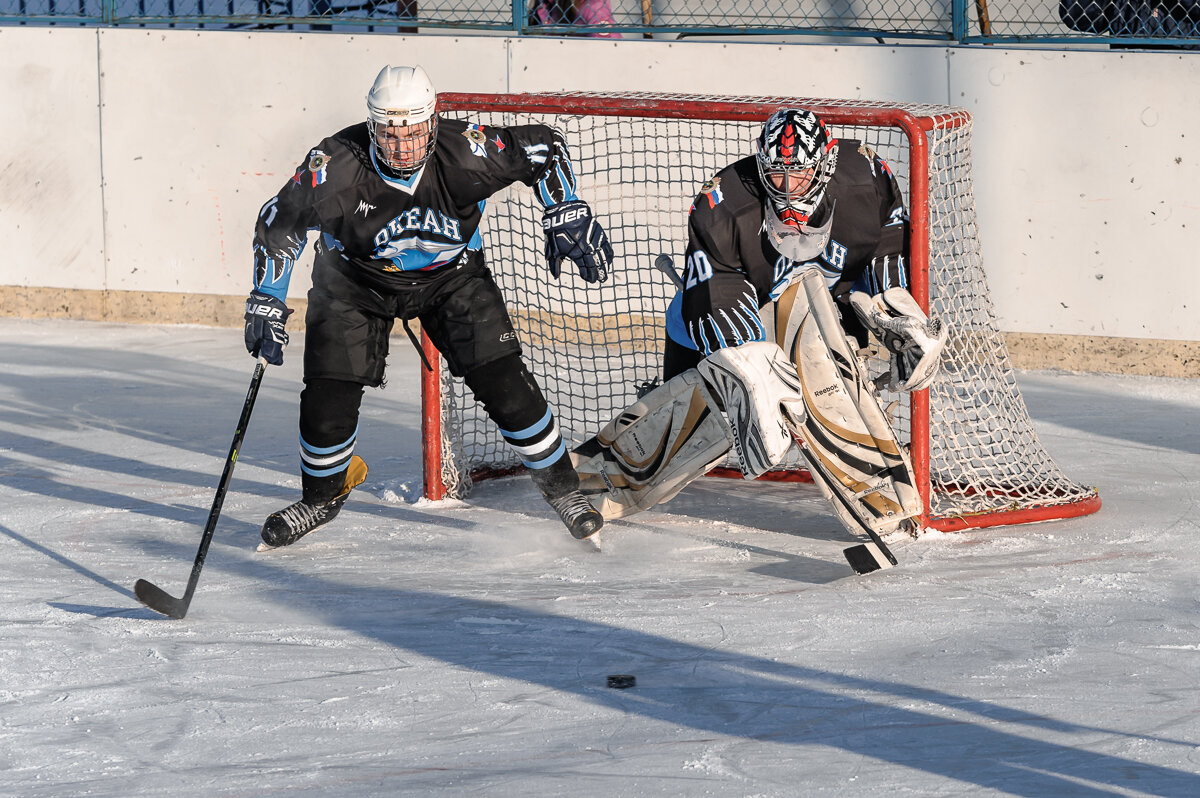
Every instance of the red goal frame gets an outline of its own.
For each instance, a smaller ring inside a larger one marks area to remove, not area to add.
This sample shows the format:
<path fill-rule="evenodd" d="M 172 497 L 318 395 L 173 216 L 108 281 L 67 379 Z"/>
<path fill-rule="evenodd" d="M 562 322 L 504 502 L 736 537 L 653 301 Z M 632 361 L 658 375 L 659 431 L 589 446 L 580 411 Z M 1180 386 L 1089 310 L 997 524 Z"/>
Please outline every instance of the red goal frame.
<path fill-rule="evenodd" d="M 811 109 L 830 125 L 888 127 L 901 130 L 909 145 L 909 170 L 908 201 L 912 234 L 909 253 L 910 291 L 918 303 L 928 312 L 930 297 L 930 193 L 929 133 L 970 124 L 971 116 L 961 109 L 944 106 L 910 106 L 879 103 L 781 98 L 707 98 L 681 95 L 497 94 L 443 93 L 438 96 L 438 112 L 503 112 L 539 115 L 641 116 L 658 118 L 703 119 L 760 122 L 780 107 L 797 105 Z M 942 531 L 950 531 L 1069 518 L 1095 513 L 1102 504 L 1095 490 L 1077 500 L 1034 507 L 1023 507 L 972 514 L 937 516 L 928 511 L 917 519 L 921 526 Z M 440 357 L 428 338 L 422 333 L 422 349 L 435 371 L 422 370 L 423 487 L 426 498 L 437 501 L 447 495 L 442 480 Z M 931 508 L 929 391 L 924 389 L 910 395 L 910 453 L 923 506 Z M 798 481 L 812 481 L 805 471 L 772 472 L 763 479 Z M 520 471 L 519 467 L 503 469 L 482 468 L 472 471 L 471 478 L 477 480 Z M 709 473 L 714 476 L 740 476 L 736 469 L 718 467 Z"/>

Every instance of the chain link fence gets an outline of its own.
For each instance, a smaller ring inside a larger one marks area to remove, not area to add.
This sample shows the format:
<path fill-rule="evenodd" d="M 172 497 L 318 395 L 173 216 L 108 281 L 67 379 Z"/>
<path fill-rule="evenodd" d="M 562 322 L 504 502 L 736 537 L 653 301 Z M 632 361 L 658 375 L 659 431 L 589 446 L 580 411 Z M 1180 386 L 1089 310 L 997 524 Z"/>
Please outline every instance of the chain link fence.
<path fill-rule="evenodd" d="M 860 37 L 888 40 L 922 39 L 966 43 L 1089 43 L 1123 47 L 1165 47 L 1193 49 L 1200 45 L 1200 0 L 886 0 L 880 3 L 861 0 L 683 0 L 0 0 L 0 25 L 89 25 L 194 28 L 278 29 L 405 33 L 444 30 L 502 31 L 518 35 L 589 36 L 613 38 L 670 38 L 741 35 Z"/>

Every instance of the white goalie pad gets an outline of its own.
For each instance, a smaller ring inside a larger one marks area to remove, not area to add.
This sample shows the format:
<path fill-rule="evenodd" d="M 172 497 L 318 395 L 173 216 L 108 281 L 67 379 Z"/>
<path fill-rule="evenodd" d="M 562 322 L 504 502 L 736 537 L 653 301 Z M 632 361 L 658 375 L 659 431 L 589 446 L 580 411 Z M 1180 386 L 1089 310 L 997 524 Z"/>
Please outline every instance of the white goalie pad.
<path fill-rule="evenodd" d="M 689 483 L 709 470 L 725 456 L 733 445 L 730 429 L 698 372 L 692 368 L 659 386 L 617 416 L 594 438 L 572 453 L 572 460 L 581 481 L 581 490 L 606 519 L 620 518 L 649 508 L 673 497 Z"/>
<path fill-rule="evenodd" d="M 802 427 L 805 415 L 801 383 L 795 368 L 776 343 L 754 342 L 718 350 L 701 362 L 696 368 L 725 410 L 726 420 L 731 428 L 744 479 L 755 479 L 783 461 L 793 444 L 792 430 Z"/>
<path fill-rule="evenodd" d="M 837 310 L 821 273 L 810 268 L 780 295 L 774 307 L 773 329 L 778 343 L 794 364 L 802 385 L 806 416 L 796 433 L 813 476 L 841 521 L 853 532 L 871 530 L 882 535 L 898 529 L 904 519 L 921 514 L 922 504 L 914 482 L 911 461 L 899 443 L 841 326 Z"/>
<path fill-rule="evenodd" d="M 937 375 L 941 355 L 950 331 L 937 319 L 930 320 L 925 313 L 906 289 L 895 286 L 873 297 L 861 292 L 851 292 L 850 303 L 856 314 L 890 352 L 891 378 L 890 387 L 897 391 L 916 391 L 928 387 Z"/>

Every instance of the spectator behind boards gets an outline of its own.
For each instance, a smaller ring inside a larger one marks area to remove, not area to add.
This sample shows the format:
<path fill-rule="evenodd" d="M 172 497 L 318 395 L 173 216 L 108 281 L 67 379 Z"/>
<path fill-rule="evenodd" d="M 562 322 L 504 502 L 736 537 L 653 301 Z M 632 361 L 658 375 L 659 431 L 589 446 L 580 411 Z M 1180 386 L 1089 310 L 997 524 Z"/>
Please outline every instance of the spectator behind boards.
<path fill-rule="evenodd" d="M 615 24 L 609 0 L 533 0 L 529 15 L 529 24 L 534 25 L 611 25 Z M 621 34 L 616 32 L 589 32 L 575 35 L 603 38 L 622 38 Z"/>
<path fill-rule="evenodd" d="M 1131 45 L 1110 45 L 1114 48 L 1183 47 L 1192 49 L 1190 45 L 1154 42 L 1154 38 L 1200 37 L 1200 0 L 1060 0 L 1059 17 L 1068 28 L 1085 33 L 1104 34 L 1114 37 L 1146 37 L 1147 41 Z"/>

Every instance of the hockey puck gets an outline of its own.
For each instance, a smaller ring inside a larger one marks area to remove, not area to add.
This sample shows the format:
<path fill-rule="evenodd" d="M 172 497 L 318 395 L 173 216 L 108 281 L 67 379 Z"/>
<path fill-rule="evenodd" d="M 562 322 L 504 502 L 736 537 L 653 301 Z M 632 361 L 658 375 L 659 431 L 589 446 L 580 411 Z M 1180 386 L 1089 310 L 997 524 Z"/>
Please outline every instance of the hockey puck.
<path fill-rule="evenodd" d="M 606 683 L 608 688 L 621 689 L 627 689 L 636 686 L 636 676 L 628 674 L 615 674 L 613 675 L 608 675 Z"/>

